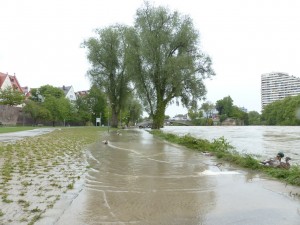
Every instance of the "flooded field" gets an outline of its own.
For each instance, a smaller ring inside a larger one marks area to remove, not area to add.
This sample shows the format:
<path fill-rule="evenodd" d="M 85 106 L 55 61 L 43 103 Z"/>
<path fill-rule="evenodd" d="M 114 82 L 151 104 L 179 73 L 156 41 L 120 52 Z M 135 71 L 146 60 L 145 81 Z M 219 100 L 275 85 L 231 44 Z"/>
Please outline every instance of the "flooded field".
<path fill-rule="evenodd" d="M 36 224 L 54 224 L 58 225 L 71 224 L 137 224 L 141 225 L 148 224 L 176 224 L 180 225 L 185 224 L 191 225 L 202 224 L 212 225 L 219 224 L 238 224 L 242 225 L 265 224 L 298 225 L 300 220 L 300 189 L 274 181 L 268 179 L 255 174 L 226 165 L 216 166 L 219 162 L 214 158 L 156 139 L 145 130 L 122 130 L 120 136 L 115 132 L 111 132 L 102 138 L 109 140 L 107 145 L 100 141 L 91 146 L 87 152 L 87 160 L 89 164 L 89 169 L 80 187 L 77 194 L 69 195 L 68 201 L 58 203 L 53 209 L 46 213 L 44 218 Z"/>

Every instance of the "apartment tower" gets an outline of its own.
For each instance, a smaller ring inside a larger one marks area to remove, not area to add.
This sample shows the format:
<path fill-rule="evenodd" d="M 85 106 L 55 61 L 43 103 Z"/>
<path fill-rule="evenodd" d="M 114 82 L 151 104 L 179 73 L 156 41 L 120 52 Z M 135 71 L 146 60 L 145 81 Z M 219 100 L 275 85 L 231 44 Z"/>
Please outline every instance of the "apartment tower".
<path fill-rule="evenodd" d="M 261 101 L 262 109 L 267 105 L 277 100 L 280 100 L 288 96 L 295 96 L 300 94 L 300 78 L 294 77 L 296 76 L 291 76 L 286 73 L 277 72 L 273 72 L 271 73 L 266 73 L 261 75 Z"/>

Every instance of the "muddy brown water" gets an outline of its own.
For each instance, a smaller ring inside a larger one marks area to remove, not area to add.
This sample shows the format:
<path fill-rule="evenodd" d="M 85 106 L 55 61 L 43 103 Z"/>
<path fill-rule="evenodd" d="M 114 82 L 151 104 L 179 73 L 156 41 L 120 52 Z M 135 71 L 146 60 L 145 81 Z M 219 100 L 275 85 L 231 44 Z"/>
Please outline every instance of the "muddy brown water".
<path fill-rule="evenodd" d="M 120 135 L 111 131 L 107 137 L 109 141 L 108 146 L 101 142 L 93 144 L 87 151 L 87 156 L 90 168 L 83 182 L 79 184 L 74 193 L 68 193 L 53 209 L 49 210 L 37 224 L 75 225 L 118 224 L 154 224 L 195 225 L 204 224 L 211 225 L 226 224 L 234 225 L 271 224 L 300 225 L 300 192 L 299 188 L 287 185 L 224 164 L 219 167 L 215 166 L 218 162 L 215 158 L 158 140 L 144 130 L 122 130 Z"/>

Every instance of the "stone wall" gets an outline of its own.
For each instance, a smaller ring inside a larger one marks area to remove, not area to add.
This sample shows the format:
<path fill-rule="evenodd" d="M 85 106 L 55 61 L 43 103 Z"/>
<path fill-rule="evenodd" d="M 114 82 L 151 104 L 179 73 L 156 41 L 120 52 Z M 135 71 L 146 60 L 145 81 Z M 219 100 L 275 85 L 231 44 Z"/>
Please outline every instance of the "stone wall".
<path fill-rule="evenodd" d="M 5 105 L 0 105 L 0 122 L 4 125 L 16 125 L 20 114 L 21 111 L 22 113 L 22 109 L 18 107 L 11 106 Z"/>

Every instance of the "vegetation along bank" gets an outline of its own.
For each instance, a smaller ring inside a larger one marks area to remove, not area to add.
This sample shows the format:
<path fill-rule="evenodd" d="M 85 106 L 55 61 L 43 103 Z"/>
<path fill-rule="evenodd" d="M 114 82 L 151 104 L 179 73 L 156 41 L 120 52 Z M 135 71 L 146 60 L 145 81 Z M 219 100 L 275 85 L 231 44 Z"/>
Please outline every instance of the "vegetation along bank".
<path fill-rule="evenodd" d="M 218 139 L 215 139 L 211 142 L 205 139 L 199 139 L 192 136 L 188 134 L 183 136 L 179 136 L 174 134 L 167 133 L 157 130 L 148 131 L 155 136 L 167 141 L 181 145 L 193 150 L 204 152 L 209 152 L 211 153 L 220 160 L 227 162 L 240 167 L 249 169 L 258 172 L 263 173 L 287 183 L 293 185 L 300 186 L 300 165 L 294 165 L 289 169 L 284 169 L 268 167 L 261 165 L 259 160 L 253 155 L 247 154 L 242 154 L 236 151 L 234 147 L 227 141 L 222 137 Z"/>

